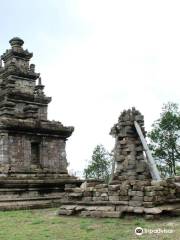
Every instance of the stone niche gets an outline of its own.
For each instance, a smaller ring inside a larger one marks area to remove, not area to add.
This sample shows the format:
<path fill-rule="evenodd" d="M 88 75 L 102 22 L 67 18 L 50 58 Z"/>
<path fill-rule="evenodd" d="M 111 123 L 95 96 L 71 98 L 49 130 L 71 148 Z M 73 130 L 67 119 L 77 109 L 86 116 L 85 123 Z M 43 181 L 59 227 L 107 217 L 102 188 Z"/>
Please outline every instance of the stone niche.
<path fill-rule="evenodd" d="M 69 176 L 67 169 L 66 149 L 65 148 L 67 139 L 70 137 L 74 129 L 73 127 L 66 127 L 61 122 L 48 120 L 48 105 L 51 101 L 51 97 L 47 97 L 44 92 L 44 88 L 40 74 L 35 72 L 35 65 L 30 63 L 33 54 L 23 48 L 24 41 L 16 37 L 10 40 L 11 48 L 7 50 L 1 57 L 0 64 L 0 184 L 1 190 L 0 195 L 4 194 L 4 201 L 10 197 L 14 203 L 14 207 L 17 206 L 16 201 L 22 202 L 22 204 L 17 203 L 19 207 L 31 205 L 35 206 L 40 199 L 44 201 L 45 196 L 48 200 L 44 205 L 52 203 L 52 199 L 60 200 L 62 198 L 65 184 L 70 182 L 78 185 L 83 181 L 79 181 L 73 177 Z M 30 197 L 36 200 L 36 203 L 31 203 L 29 199 Z M 17 186 L 19 190 L 14 187 Z M 7 191 L 8 186 L 9 192 Z"/>

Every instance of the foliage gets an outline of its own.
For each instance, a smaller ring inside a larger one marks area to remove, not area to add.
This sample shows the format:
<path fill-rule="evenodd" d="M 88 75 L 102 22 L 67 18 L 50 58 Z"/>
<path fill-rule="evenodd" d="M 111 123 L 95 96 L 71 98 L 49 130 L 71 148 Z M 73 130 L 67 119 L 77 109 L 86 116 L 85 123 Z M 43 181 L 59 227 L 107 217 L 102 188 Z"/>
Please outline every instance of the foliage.
<path fill-rule="evenodd" d="M 180 113 L 178 107 L 179 106 L 175 103 L 167 102 L 169 103 L 163 105 L 162 112 L 159 119 L 155 121 L 156 122 L 152 125 L 152 129 L 148 136 L 150 140 L 150 148 L 157 163 L 157 165 L 161 173 L 162 177 L 172 176 L 177 174 L 178 166 L 178 162 L 180 162 L 180 140 L 179 142 L 180 136 Z"/>
<path fill-rule="evenodd" d="M 103 145 L 97 145 L 94 150 L 92 156 L 91 160 L 90 160 L 88 165 L 86 169 L 84 169 L 84 173 L 85 179 L 92 179 L 103 180 L 106 182 L 108 182 L 110 177 L 112 165 L 112 160 L 110 155 Z"/>

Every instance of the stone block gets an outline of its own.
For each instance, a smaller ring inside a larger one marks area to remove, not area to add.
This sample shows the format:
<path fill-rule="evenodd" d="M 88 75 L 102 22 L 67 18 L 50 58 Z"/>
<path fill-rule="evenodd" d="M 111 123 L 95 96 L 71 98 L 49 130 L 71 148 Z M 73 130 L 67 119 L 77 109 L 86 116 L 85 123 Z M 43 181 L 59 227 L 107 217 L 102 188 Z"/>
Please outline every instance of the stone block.
<path fill-rule="evenodd" d="M 101 200 L 104 201 L 108 201 L 109 199 L 109 197 L 107 193 L 102 193 L 101 196 Z"/>
<path fill-rule="evenodd" d="M 136 196 L 140 196 L 140 197 L 144 196 L 144 192 L 140 191 L 136 191 Z"/>
<path fill-rule="evenodd" d="M 100 192 L 94 192 L 93 195 L 93 197 L 100 197 L 102 193 Z"/>
<path fill-rule="evenodd" d="M 108 187 L 109 191 L 115 191 L 120 189 L 120 185 L 109 185 Z"/>
<path fill-rule="evenodd" d="M 118 203 L 121 205 L 128 205 L 129 201 L 121 201 L 121 199 Z"/>
<path fill-rule="evenodd" d="M 61 215 L 68 215 L 68 216 L 73 214 L 74 212 L 74 210 L 61 209 L 57 211 L 59 212 L 56 214 Z"/>
<path fill-rule="evenodd" d="M 128 151 L 132 152 L 136 149 L 135 148 L 134 144 L 127 144 Z"/>
<path fill-rule="evenodd" d="M 99 196 L 104 197 L 108 197 L 108 194 L 107 193 L 103 193 Z"/>
<path fill-rule="evenodd" d="M 84 189 L 80 188 L 76 188 L 78 187 L 72 189 L 74 193 L 80 193 L 84 192 Z"/>
<path fill-rule="evenodd" d="M 65 184 L 65 189 L 68 188 L 66 189 L 71 189 L 76 187 L 76 185 L 74 184 Z"/>
<path fill-rule="evenodd" d="M 85 217 L 91 216 L 90 215 L 90 211 L 81 211 L 80 216 Z"/>
<path fill-rule="evenodd" d="M 117 205 L 115 208 L 116 211 L 119 212 L 123 213 L 123 212 L 127 211 L 128 207 L 128 206 Z"/>
<path fill-rule="evenodd" d="M 73 210 L 76 208 L 76 205 L 65 205 L 60 208 L 60 209 Z"/>
<path fill-rule="evenodd" d="M 146 186 L 145 189 L 146 192 L 151 191 L 155 191 L 157 187 L 158 186 Z"/>
<path fill-rule="evenodd" d="M 127 210 L 125 211 L 130 212 L 134 212 L 134 207 L 132 206 L 127 206 Z"/>
<path fill-rule="evenodd" d="M 91 211 L 90 214 L 91 217 L 95 217 L 100 218 L 103 216 L 103 212 L 101 211 Z"/>
<path fill-rule="evenodd" d="M 103 192 L 108 192 L 108 188 L 98 188 L 97 187 L 96 192 L 105 193 Z"/>
<path fill-rule="evenodd" d="M 82 201 L 87 202 L 91 202 L 92 201 L 92 197 L 84 197 L 83 196 Z"/>
<path fill-rule="evenodd" d="M 120 155 L 118 157 L 117 155 L 117 160 L 115 161 L 120 162 L 121 162 L 125 160 L 125 156 L 121 155 Z"/>
<path fill-rule="evenodd" d="M 149 192 L 145 191 L 145 196 L 155 196 L 156 195 L 155 191 L 147 191 Z"/>
<path fill-rule="evenodd" d="M 152 202 L 143 202 L 143 206 L 146 208 L 149 208 L 154 207 L 154 203 Z"/>
<path fill-rule="evenodd" d="M 95 197 L 93 196 L 92 200 L 95 201 L 101 201 L 101 197 Z"/>
<path fill-rule="evenodd" d="M 156 192 L 156 196 L 164 196 L 164 191 L 156 191 L 155 194 Z M 175 191 L 174 192 L 175 194 Z"/>
<path fill-rule="evenodd" d="M 84 191 L 83 196 L 86 197 L 92 197 L 93 193 L 90 191 Z"/>
<path fill-rule="evenodd" d="M 175 176 L 175 180 L 176 182 L 180 182 L 180 176 Z M 166 184 L 168 183 L 166 182 L 165 180 Z"/>
<path fill-rule="evenodd" d="M 128 195 L 131 196 L 135 196 L 136 195 L 136 191 L 134 191 L 130 189 L 128 192 Z"/>
<path fill-rule="evenodd" d="M 128 190 L 123 190 L 121 189 L 119 193 L 119 196 L 127 196 L 128 194 Z"/>
<path fill-rule="evenodd" d="M 122 145 L 128 144 L 126 143 L 128 142 L 124 139 L 118 142 Z"/>
<path fill-rule="evenodd" d="M 135 121 L 138 121 L 136 122 L 142 121 L 143 123 L 144 119 L 143 115 L 136 115 L 135 117 Z"/>
<path fill-rule="evenodd" d="M 120 212 L 113 211 L 111 212 L 102 212 L 102 217 L 116 218 L 120 218 L 122 213 Z"/>
<path fill-rule="evenodd" d="M 135 157 L 137 158 L 135 159 L 140 160 L 144 160 L 144 155 L 142 154 Z"/>
<path fill-rule="evenodd" d="M 120 194 L 120 190 L 116 190 L 118 191 L 108 191 L 108 194 L 112 196 L 119 196 Z"/>
<path fill-rule="evenodd" d="M 135 173 L 133 177 L 133 175 L 129 176 L 128 177 L 129 180 L 135 180 L 136 178 Z"/>
<path fill-rule="evenodd" d="M 131 201 L 133 200 L 129 201 L 129 206 L 139 207 L 142 206 L 142 202 L 140 201 Z"/>
<path fill-rule="evenodd" d="M 136 167 L 136 172 L 139 173 L 143 173 L 145 171 L 146 167 L 147 166 L 143 163 L 138 163 Z"/>
<path fill-rule="evenodd" d="M 128 201 L 129 200 L 129 196 L 119 196 L 119 200 L 122 201 Z"/>
<path fill-rule="evenodd" d="M 133 213 L 138 213 L 139 214 L 144 212 L 144 208 L 142 207 L 134 207 L 133 211 L 135 212 Z"/>
<path fill-rule="evenodd" d="M 135 163 L 135 161 L 136 159 L 134 154 L 130 154 L 126 157 L 129 163 Z"/>
<path fill-rule="evenodd" d="M 87 187 L 86 189 L 87 193 L 88 191 L 93 192 L 94 191 L 94 187 Z"/>
<path fill-rule="evenodd" d="M 126 176 L 118 176 L 117 179 L 118 177 L 119 181 L 124 181 L 128 179 L 128 177 Z"/>
<path fill-rule="evenodd" d="M 144 208 L 144 212 L 147 214 L 160 214 L 162 211 L 163 210 L 157 207 L 152 207 L 154 208 Z"/>
<path fill-rule="evenodd" d="M 81 192 L 71 192 L 73 193 L 69 193 L 69 197 L 82 197 L 83 195 L 83 193 Z"/>
<path fill-rule="evenodd" d="M 138 180 L 145 180 L 147 178 L 145 174 L 144 175 L 145 172 L 142 173 L 144 174 L 139 174 L 138 176 Z"/>
<path fill-rule="evenodd" d="M 138 152 L 139 152 L 144 150 L 142 146 L 139 146 L 134 149 Z"/>
<path fill-rule="evenodd" d="M 143 201 L 143 196 L 134 196 L 130 199 L 133 201 Z"/>
<path fill-rule="evenodd" d="M 96 205 L 92 206 L 86 206 L 86 210 L 89 211 L 96 211 L 97 207 Z"/>
<path fill-rule="evenodd" d="M 129 163 L 127 167 L 127 170 L 131 170 L 135 169 L 135 164 L 131 164 Z"/>
<path fill-rule="evenodd" d="M 73 188 L 65 188 L 65 192 L 73 192 Z"/>
<path fill-rule="evenodd" d="M 154 196 L 144 196 L 144 201 L 146 202 L 150 202 L 154 200 L 155 199 Z"/>
<path fill-rule="evenodd" d="M 96 189 L 107 188 L 109 186 L 106 184 L 99 184 L 95 186 Z"/>
<path fill-rule="evenodd" d="M 111 212 L 115 210 L 115 206 L 97 206 L 96 209 L 98 211 L 104 211 L 109 212 L 110 211 Z"/>
<path fill-rule="evenodd" d="M 119 201 L 120 199 L 120 197 L 118 196 L 109 196 L 109 201 Z"/>
<path fill-rule="evenodd" d="M 86 208 L 85 206 L 76 206 L 75 211 L 76 212 L 84 211 Z"/>

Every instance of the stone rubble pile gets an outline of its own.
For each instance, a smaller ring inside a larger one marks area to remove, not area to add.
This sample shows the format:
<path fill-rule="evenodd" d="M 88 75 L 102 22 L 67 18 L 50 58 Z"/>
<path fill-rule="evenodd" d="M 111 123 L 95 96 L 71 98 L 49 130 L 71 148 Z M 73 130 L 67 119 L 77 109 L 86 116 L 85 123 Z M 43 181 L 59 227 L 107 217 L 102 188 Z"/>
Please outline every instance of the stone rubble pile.
<path fill-rule="evenodd" d="M 65 198 L 62 205 L 59 210 L 59 215 L 75 215 L 97 217 L 120 217 L 124 213 L 143 214 L 147 219 L 151 219 L 158 215 L 164 211 L 168 211 L 172 213 L 177 212 L 176 209 L 180 209 L 180 186 L 174 182 L 180 182 L 180 178 L 157 181 L 152 180 L 147 162 L 143 152 L 143 148 L 141 142 L 134 126 L 134 121 L 138 122 L 145 136 L 144 124 L 144 120 L 140 112 L 133 108 L 132 110 L 123 111 L 119 118 L 118 122 L 111 130 L 111 134 L 115 137 L 116 141 L 114 150 L 114 154 L 116 165 L 116 169 L 113 180 L 109 184 L 101 183 L 94 181 L 87 181 L 86 186 L 79 187 L 67 184 L 65 187 Z"/>

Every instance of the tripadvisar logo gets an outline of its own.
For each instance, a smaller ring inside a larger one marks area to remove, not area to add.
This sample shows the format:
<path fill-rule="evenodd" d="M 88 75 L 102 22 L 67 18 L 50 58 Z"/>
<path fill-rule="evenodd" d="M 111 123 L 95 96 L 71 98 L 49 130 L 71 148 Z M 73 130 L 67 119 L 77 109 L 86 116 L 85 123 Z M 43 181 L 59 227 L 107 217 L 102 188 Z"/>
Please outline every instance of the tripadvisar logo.
<path fill-rule="evenodd" d="M 141 227 L 137 227 L 135 230 L 135 234 L 140 236 L 141 235 L 143 234 L 143 229 Z"/>

